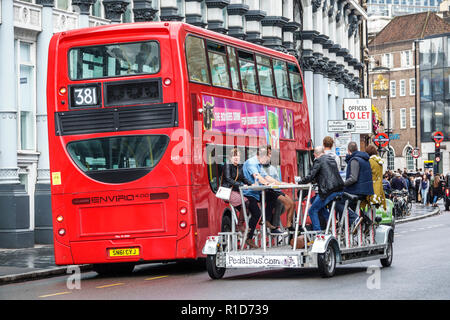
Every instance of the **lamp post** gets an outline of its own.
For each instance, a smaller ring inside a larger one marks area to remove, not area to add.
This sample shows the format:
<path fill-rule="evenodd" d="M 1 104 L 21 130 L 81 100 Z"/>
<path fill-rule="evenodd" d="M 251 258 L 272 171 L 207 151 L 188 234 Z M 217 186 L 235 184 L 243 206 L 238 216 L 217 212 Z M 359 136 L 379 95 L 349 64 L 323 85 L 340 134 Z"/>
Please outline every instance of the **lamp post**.
<path fill-rule="evenodd" d="M 423 41 L 416 39 L 415 39 L 413 43 L 414 45 L 414 69 L 415 89 L 415 93 L 414 97 L 415 101 L 414 100 L 415 110 L 415 147 L 418 148 L 418 120 L 417 116 L 418 110 L 418 102 L 417 104 L 418 97 L 417 82 L 418 84 L 417 77 L 417 52 L 418 44 Z M 418 160 L 416 157 L 415 162 L 415 166 L 417 172 L 418 166 Z"/>
<path fill-rule="evenodd" d="M 384 78 L 381 73 L 378 75 L 377 80 L 375 80 L 374 90 L 374 95 L 379 96 L 387 96 L 387 129 L 385 129 L 385 133 L 389 136 L 391 132 L 391 127 L 390 120 L 391 122 L 390 107 L 390 68 L 379 66 L 372 69 L 372 71 L 382 73 L 386 72 L 388 76 L 388 79 Z M 388 141 L 387 150 L 379 151 L 381 157 L 387 151 L 389 156 L 390 145 L 390 141 Z M 388 162 L 388 168 L 389 166 L 389 160 Z"/>

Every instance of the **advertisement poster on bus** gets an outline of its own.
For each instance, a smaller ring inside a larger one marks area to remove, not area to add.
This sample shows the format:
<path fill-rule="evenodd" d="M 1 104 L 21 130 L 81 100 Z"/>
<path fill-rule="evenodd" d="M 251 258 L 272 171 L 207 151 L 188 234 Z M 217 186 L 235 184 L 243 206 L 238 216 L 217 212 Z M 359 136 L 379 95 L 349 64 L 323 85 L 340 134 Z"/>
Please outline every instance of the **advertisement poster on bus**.
<path fill-rule="evenodd" d="M 277 108 L 269 107 L 267 107 L 268 130 L 268 136 L 267 134 L 268 144 L 270 144 L 274 149 L 279 149 L 279 140 L 280 136 L 279 123 L 278 112 Z"/>
<path fill-rule="evenodd" d="M 261 137 L 266 137 L 267 143 L 278 150 L 280 139 L 294 139 L 293 124 L 293 111 L 288 109 L 272 107 L 253 103 L 248 103 L 230 99 L 226 99 L 207 95 L 202 96 L 204 115 L 204 129 L 223 133 L 240 134 Z"/>

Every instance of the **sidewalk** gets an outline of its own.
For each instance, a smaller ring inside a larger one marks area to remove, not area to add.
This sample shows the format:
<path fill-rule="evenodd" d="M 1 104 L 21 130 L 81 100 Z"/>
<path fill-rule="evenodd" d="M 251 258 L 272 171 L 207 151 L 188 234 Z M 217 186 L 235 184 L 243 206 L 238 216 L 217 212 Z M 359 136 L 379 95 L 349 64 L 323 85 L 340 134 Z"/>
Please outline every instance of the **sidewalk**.
<path fill-rule="evenodd" d="M 53 245 L 37 245 L 33 248 L 17 249 L 0 249 L 0 285 L 15 282 L 30 280 L 34 280 L 52 276 L 67 274 L 67 266 L 56 266 L 54 258 Z M 84 265 L 81 270 L 90 269 L 90 266 Z"/>
<path fill-rule="evenodd" d="M 19 249 L 0 249 L 0 285 L 16 282 L 31 280 L 35 280 L 47 277 L 67 274 L 67 266 L 56 266 L 54 260 L 53 245 L 37 245 L 33 248 Z M 404 223 L 415 220 L 426 218 L 437 214 L 444 211 L 443 205 L 440 205 L 440 208 L 426 207 L 420 204 L 413 204 L 412 213 L 410 217 L 396 221 L 397 224 Z M 91 270 L 91 265 L 83 265 L 81 269 L 83 271 Z"/>

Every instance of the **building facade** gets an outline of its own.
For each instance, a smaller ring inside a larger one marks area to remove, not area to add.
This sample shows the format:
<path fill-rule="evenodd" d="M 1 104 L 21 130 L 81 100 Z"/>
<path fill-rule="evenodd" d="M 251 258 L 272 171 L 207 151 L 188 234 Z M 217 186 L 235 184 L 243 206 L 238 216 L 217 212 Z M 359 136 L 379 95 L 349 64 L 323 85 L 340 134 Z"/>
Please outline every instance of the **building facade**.
<path fill-rule="evenodd" d="M 441 161 L 434 164 L 439 166 L 439 172 L 445 174 L 450 171 L 450 159 L 449 155 L 450 147 L 450 52 L 450 29 L 447 33 L 426 37 L 419 43 L 420 61 L 420 113 L 422 154 L 425 160 L 435 160 L 435 144 L 431 137 L 433 132 L 440 131 L 444 134 L 444 140 L 441 144 Z"/>
<path fill-rule="evenodd" d="M 422 40 L 427 37 L 449 31 L 450 26 L 433 12 L 422 13 L 400 16 L 395 18 L 369 43 L 370 61 L 370 73 L 369 80 L 373 105 L 379 110 L 383 124 L 377 132 L 389 132 L 390 142 L 385 157 L 385 169 L 395 170 L 399 169 L 416 170 L 424 167 L 424 160 L 432 160 L 428 147 L 423 143 L 430 140 L 431 132 L 423 132 L 426 123 L 426 130 L 435 130 L 435 122 L 424 123 L 424 110 L 429 118 L 436 111 L 434 107 L 435 103 L 431 101 L 431 62 L 426 64 L 427 72 L 422 75 L 423 67 L 419 68 L 419 50 L 425 51 L 421 56 L 431 59 L 430 43 Z M 377 96 L 374 92 L 376 81 L 382 77 L 386 79 L 389 87 L 389 96 Z M 439 66 L 440 82 L 435 82 L 437 91 L 441 84 L 443 92 L 444 67 L 443 62 Z M 413 148 L 419 148 L 421 154 L 417 159 L 413 158 Z M 448 166 L 448 154 L 441 165 Z M 444 51 L 444 43 L 439 42 L 440 48 Z M 423 97 L 424 89 L 429 95 Z M 423 102 L 430 102 L 424 106 Z M 407 26 L 415 26 L 408 29 Z"/>
<path fill-rule="evenodd" d="M 364 55 L 367 14 L 359 2 L 353 0 L 112 0 L 0 0 L 0 117 L 0 248 L 30 247 L 37 243 L 49 243 L 53 241 L 52 230 L 46 104 L 46 79 L 48 43 L 54 33 L 72 29 L 114 23 L 148 21 L 182 21 L 295 55 L 302 66 L 309 107 L 313 144 L 319 145 L 327 132 L 327 120 L 342 119 L 342 102 L 344 98 L 366 96 L 368 92 L 364 78 L 367 72 Z"/>

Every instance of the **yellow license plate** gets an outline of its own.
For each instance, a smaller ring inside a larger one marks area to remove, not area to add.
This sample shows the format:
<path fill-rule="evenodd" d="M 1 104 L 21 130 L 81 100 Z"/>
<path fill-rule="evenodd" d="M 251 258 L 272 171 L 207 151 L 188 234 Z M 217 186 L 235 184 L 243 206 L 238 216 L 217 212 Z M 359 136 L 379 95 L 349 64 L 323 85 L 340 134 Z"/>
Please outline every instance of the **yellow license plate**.
<path fill-rule="evenodd" d="M 109 256 L 112 257 L 120 257 L 133 256 L 137 256 L 141 253 L 140 252 L 139 248 L 117 248 L 113 249 L 109 249 Z"/>

